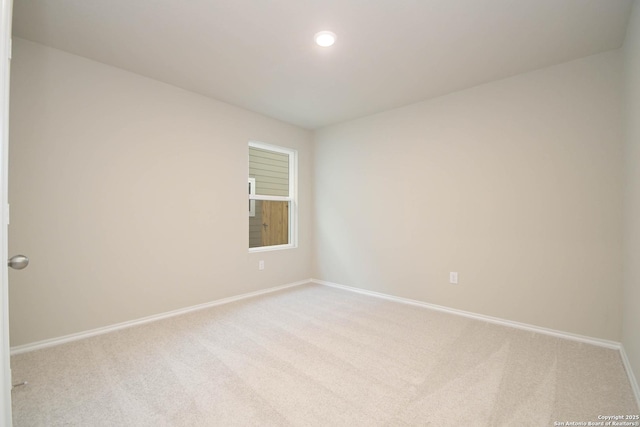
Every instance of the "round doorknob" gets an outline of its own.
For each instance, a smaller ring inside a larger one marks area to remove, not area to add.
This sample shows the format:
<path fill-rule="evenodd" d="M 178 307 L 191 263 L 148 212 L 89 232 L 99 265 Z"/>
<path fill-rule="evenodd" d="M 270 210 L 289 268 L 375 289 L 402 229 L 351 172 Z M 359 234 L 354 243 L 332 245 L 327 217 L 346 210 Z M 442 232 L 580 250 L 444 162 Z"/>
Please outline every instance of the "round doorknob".
<path fill-rule="evenodd" d="M 15 255 L 8 260 L 8 266 L 14 269 L 20 270 L 25 268 L 29 265 L 29 260 L 27 256 L 21 255 Z"/>

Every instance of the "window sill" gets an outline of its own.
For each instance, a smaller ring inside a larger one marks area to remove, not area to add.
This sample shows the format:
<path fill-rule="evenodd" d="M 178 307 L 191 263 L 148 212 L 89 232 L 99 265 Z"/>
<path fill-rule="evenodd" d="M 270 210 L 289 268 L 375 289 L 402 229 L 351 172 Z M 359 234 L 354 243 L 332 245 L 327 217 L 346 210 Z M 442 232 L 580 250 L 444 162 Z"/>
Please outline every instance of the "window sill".
<path fill-rule="evenodd" d="M 261 247 L 249 248 L 249 253 L 265 252 L 272 251 L 284 250 L 289 249 L 293 249 L 297 248 L 297 245 L 291 244 L 287 244 L 285 245 L 281 245 L 265 246 Z"/>

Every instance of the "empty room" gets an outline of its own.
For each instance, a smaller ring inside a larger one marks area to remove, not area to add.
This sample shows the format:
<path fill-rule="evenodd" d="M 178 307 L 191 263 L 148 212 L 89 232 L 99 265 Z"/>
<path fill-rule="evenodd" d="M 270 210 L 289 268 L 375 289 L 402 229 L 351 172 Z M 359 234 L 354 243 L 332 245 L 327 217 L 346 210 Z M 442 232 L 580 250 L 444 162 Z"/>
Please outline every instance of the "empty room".
<path fill-rule="evenodd" d="M 2 164 L 2 248 L 8 262 L 2 273 L 0 426 L 640 426 L 640 0 L 110 0 L 7 0 L 2 3 Z"/>

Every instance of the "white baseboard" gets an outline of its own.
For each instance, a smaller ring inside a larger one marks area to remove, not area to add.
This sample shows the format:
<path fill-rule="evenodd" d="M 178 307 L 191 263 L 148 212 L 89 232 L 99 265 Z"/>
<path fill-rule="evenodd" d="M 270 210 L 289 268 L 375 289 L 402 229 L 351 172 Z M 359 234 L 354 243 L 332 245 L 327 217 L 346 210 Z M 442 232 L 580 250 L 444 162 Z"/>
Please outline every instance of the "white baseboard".
<path fill-rule="evenodd" d="M 640 388 L 637 380 L 632 369 L 631 365 L 626 353 L 623 345 L 621 345 L 620 350 L 621 357 L 626 371 L 630 381 L 636 400 L 639 409 L 640 407 Z"/>
<path fill-rule="evenodd" d="M 346 290 L 379 298 L 416 306 L 482 321 L 500 325 L 557 337 L 616 350 L 620 350 L 621 344 L 618 342 L 589 337 L 518 322 L 484 315 L 432 304 L 417 300 L 410 299 L 358 288 L 320 280 L 312 279 L 311 281 L 314 283 Z"/>
<path fill-rule="evenodd" d="M 36 342 L 18 346 L 11 347 L 10 355 L 15 355 L 58 345 L 91 337 L 160 320 L 192 312 L 249 298 L 305 284 L 310 283 L 312 279 L 309 279 L 288 284 L 217 300 L 184 308 L 149 316 L 142 318 L 82 332 Z"/>

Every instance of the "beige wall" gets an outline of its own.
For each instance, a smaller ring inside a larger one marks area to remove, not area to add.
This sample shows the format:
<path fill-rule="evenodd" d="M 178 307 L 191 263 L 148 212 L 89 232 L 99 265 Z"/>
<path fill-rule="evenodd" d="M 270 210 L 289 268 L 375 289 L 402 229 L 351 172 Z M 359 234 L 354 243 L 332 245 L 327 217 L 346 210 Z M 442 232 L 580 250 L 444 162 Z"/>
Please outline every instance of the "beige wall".
<path fill-rule="evenodd" d="M 307 131 L 152 80 L 24 40 L 14 39 L 11 91 L 10 184 L 11 224 L 9 228 L 10 253 L 26 253 L 32 260 L 28 269 L 10 275 L 10 308 L 11 342 L 13 346 L 88 330 L 188 306 L 309 278 L 311 257 L 310 230 L 311 133 Z M 247 183 L 249 140 L 256 140 L 299 150 L 300 248 L 257 254 L 248 254 Z M 267 269 L 258 272 L 257 263 L 263 259 Z"/>
<path fill-rule="evenodd" d="M 622 342 L 633 369 L 636 380 L 640 381 L 640 3 L 636 0 L 630 20 L 624 48 L 625 52 L 625 71 L 626 79 L 625 83 L 626 103 L 626 135 L 625 158 L 626 162 L 625 189 L 625 226 L 623 313 L 623 333 Z"/>
<path fill-rule="evenodd" d="M 315 140 L 315 278 L 530 324 L 610 340 L 621 339 L 622 159 L 622 52 L 614 51 L 473 88 L 446 96 L 319 130 Z M 459 271 L 459 285 L 448 284 L 449 271 Z"/>
<path fill-rule="evenodd" d="M 622 178 L 622 53 L 612 52 L 523 75 L 317 131 L 314 149 L 309 132 L 156 81 L 16 38 L 12 71 L 10 202 L 12 206 L 10 253 L 28 253 L 33 263 L 27 270 L 11 273 L 11 330 L 13 346 L 99 327 L 315 276 L 326 280 L 565 331 L 613 340 L 621 340 Z M 300 248 L 249 255 L 246 207 L 247 143 L 250 139 L 298 149 L 300 165 Z M 625 347 L 638 367 L 637 310 L 625 310 Z M 626 300 L 637 299 L 638 287 L 627 267 Z M 636 253 L 639 238 L 626 241 L 627 260 Z M 448 271 L 460 272 L 460 285 L 448 285 Z M 637 50 L 627 49 L 627 59 L 637 62 Z M 627 230 L 633 229 L 636 216 L 627 215 Z M 266 260 L 266 271 L 257 271 L 257 260 Z M 627 193 L 639 181 L 629 175 Z M 311 211 L 312 191 L 316 192 L 317 209 Z M 637 123 L 629 122 L 628 129 L 635 131 Z M 317 167 L 313 187 L 311 169 Z M 635 212 L 631 202 L 625 213 Z M 626 84 L 639 86 L 631 77 Z"/>

